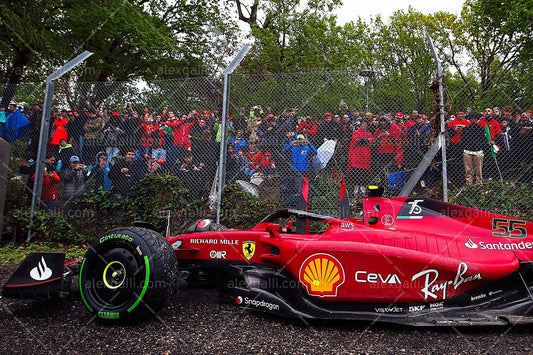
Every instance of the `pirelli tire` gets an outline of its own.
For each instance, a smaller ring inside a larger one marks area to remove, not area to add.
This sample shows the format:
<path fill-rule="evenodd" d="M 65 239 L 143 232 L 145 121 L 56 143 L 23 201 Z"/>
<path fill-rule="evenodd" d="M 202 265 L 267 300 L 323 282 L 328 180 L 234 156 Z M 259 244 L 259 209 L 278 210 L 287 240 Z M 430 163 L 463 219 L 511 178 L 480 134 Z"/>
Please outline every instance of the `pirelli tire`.
<path fill-rule="evenodd" d="M 173 249 L 166 239 L 156 232 L 148 229 L 137 227 L 125 227 L 112 230 L 94 242 L 86 253 L 80 269 L 79 280 L 79 286 L 81 297 L 86 308 L 97 317 L 103 319 L 140 319 L 152 316 L 166 305 L 169 300 L 175 295 L 178 283 L 178 265 Z"/>

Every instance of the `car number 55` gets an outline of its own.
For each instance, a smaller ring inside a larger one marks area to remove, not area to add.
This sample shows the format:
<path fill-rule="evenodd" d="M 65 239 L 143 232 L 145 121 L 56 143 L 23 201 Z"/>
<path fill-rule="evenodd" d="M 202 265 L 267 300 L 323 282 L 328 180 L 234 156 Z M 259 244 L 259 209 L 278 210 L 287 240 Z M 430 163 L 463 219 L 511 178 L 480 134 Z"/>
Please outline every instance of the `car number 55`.
<path fill-rule="evenodd" d="M 504 237 L 519 238 L 523 238 L 527 237 L 527 231 L 524 227 L 527 223 L 524 221 L 507 219 L 499 218 L 493 218 L 492 223 L 492 235 L 495 237 Z"/>

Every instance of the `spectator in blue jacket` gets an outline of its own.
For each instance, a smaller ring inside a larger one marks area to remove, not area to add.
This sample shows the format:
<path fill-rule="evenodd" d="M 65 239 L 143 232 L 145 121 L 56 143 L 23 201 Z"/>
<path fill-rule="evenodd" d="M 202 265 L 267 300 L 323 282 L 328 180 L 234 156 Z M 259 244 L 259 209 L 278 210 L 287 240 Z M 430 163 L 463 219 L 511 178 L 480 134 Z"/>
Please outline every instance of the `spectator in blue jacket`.
<path fill-rule="evenodd" d="M 234 146 L 234 150 L 237 151 L 240 149 L 247 150 L 247 144 L 243 136 L 243 131 L 241 130 L 237 130 L 236 135 L 236 136 L 229 139 L 228 143 L 233 145 Z"/>
<path fill-rule="evenodd" d="M 291 151 L 292 159 L 291 169 L 296 172 L 307 172 L 309 169 L 309 158 L 313 155 L 317 155 L 317 150 L 304 136 L 300 134 L 298 135 L 296 140 L 292 141 L 292 145 L 288 145 L 284 147 L 284 152 Z"/>
<path fill-rule="evenodd" d="M 291 170 L 294 172 L 292 176 L 283 180 L 280 187 L 282 198 L 282 204 L 286 207 L 295 206 L 301 193 L 305 178 L 309 170 L 309 161 L 312 156 L 317 154 L 317 150 L 302 134 L 298 135 L 296 140 L 293 140 L 291 144 L 284 147 L 284 152 L 291 152 Z M 312 192 L 312 188 L 311 184 L 313 179 L 309 179 L 309 201 L 311 200 Z"/>

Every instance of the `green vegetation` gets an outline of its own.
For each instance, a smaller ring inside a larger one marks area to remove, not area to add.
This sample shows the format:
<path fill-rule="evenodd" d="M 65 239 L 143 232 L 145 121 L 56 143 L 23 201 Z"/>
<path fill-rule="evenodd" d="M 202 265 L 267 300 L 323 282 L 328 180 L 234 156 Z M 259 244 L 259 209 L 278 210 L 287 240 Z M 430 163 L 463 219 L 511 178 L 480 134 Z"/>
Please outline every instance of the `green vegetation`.
<path fill-rule="evenodd" d="M 448 103 L 452 108 L 473 106 L 478 107 L 513 104 L 526 109 L 533 100 L 531 60 L 533 49 L 533 8 L 531 0 L 466 0 L 460 15 L 443 12 L 424 14 L 413 8 L 397 11 L 385 22 L 378 16 L 364 21 L 358 17 L 342 26 L 331 12 L 343 4 L 341 0 L 313 1 L 288 0 L 218 1 L 194 0 L 181 2 L 109 0 L 103 7 L 96 1 L 53 0 L 47 3 L 24 0 L 14 3 L 0 4 L 0 11 L 8 21 L 0 22 L 0 51 L 5 59 L 0 65 L 0 77 L 5 85 L 1 103 L 6 104 L 14 95 L 18 102 L 41 102 L 43 90 L 37 90 L 32 98 L 18 88 L 19 84 L 44 81 L 45 76 L 85 49 L 95 53 L 80 69 L 66 79 L 87 85 L 58 85 L 56 100 L 74 106 L 87 99 L 103 101 L 115 107 L 130 102 L 159 110 L 165 105 L 193 105 L 199 102 L 213 101 L 213 107 L 220 107 L 220 98 L 214 100 L 206 90 L 191 83 L 182 84 L 195 93 L 185 98 L 169 89 L 166 80 L 199 77 L 215 77 L 209 85 L 221 91 L 220 71 L 242 46 L 236 42 L 239 37 L 253 40 L 254 45 L 235 74 L 264 75 L 313 72 L 324 74 L 319 83 L 309 83 L 315 89 L 310 96 L 299 78 L 286 81 L 268 78 L 265 84 L 248 92 L 245 85 L 232 87 L 233 91 L 253 94 L 247 105 L 277 102 L 268 99 L 268 88 L 278 87 L 283 101 L 286 92 L 299 92 L 301 100 L 311 100 L 321 108 L 323 101 L 338 103 L 340 98 L 358 98 L 350 104 L 362 107 L 361 96 L 354 93 L 354 88 L 363 86 L 361 70 L 371 68 L 372 112 L 420 110 L 431 112 L 431 99 L 424 88 L 435 78 L 435 62 L 425 34 L 430 34 L 443 64 L 448 86 L 446 94 Z M 325 72 L 349 70 L 342 86 L 332 81 Z M 149 90 L 142 93 L 134 92 L 140 78 L 146 81 Z M 238 28 L 240 21 L 249 25 L 244 31 Z M 288 105 L 279 101 L 280 107 L 293 107 L 294 101 Z M 146 92 L 160 99 L 155 103 Z M 231 110 L 239 110 L 238 100 Z"/>
<path fill-rule="evenodd" d="M 62 252 L 66 253 L 66 260 L 76 260 L 84 256 L 88 246 L 84 244 L 76 245 L 65 245 L 58 243 L 39 242 L 26 245 L 20 245 L 13 243 L 9 243 L 1 248 L 0 249 L 0 266 L 13 266 L 18 265 L 30 252 Z"/>
<path fill-rule="evenodd" d="M 255 198 L 250 194 L 244 192 L 238 183 L 226 186 L 222 202 L 222 209 L 223 213 L 221 217 L 221 224 L 231 228 L 250 228 L 255 225 L 269 213 L 282 207 L 278 201 L 267 197 Z"/>
<path fill-rule="evenodd" d="M 453 192 L 450 195 L 449 201 L 452 203 L 466 206 L 511 217 L 529 221 L 533 221 L 533 190 L 530 185 L 517 183 L 488 182 L 481 186 L 476 185 Z"/>

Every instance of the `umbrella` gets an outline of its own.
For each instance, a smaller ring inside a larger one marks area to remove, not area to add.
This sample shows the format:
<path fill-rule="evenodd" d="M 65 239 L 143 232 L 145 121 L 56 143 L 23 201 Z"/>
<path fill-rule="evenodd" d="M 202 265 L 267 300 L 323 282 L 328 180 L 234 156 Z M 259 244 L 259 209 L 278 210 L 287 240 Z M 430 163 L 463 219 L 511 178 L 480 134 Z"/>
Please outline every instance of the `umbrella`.
<path fill-rule="evenodd" d="M 330 160 L 333 155 L 335 151 L 336 143 L 334 140 L 328 140 L 322 144 L 317 150 L 317 155 L 313 159 L 313 167 L 316 172 L 318 172 L 325 167 Z"/>

